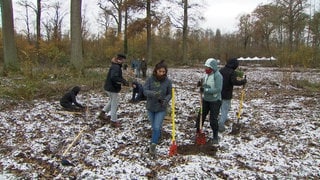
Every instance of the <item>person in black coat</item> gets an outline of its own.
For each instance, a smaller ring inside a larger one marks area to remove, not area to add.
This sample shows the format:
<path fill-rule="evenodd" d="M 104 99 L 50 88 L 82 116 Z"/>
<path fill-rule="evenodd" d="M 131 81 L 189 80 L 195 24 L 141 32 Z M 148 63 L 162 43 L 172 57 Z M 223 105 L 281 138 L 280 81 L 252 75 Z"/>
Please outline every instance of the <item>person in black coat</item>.
<path fill-rule="evenodd" d="M 109 118 L 111 118 L 111 125 L 115 127 L 121 127 L 120 122 L 117 121 L 117 112 L 119 100 L 118 95 L 121 89 L 121 85 L 129 86 L 129 83 L 123 78 L 122 73 L 122 65 L 124 62 L 127 56 L 120 54 L 119 53 L 116 57 L 112 58 L 111 65 L 110 67 L 105 81 L 104 88 L 107 94 L 110 98 L 109 102 L 105 105 L 98 118 L 105 120 L 109 120 Z M 104 113 L 109 113 L 110 111 L 111 117 L 106 117 Z"/>
<path fill-rule="evenodd" d="M 141 64 L 142 76 L 144 78 L 146 78 L 147 67 L 147 63 L 145 59 L 146 58 L 142 58 Z"/>
<path fill-rule="evenodd" d="M 65 110 L 70 111 L 78 111 L 84 109 L 85 107 L 77 102 L 76 97 L 80 91 L 81 90 L 79 86 L 74 86 L 71 91 L 67 92 L 60 100 L 60 104 Z"/>
<path fill-rule="evenodd" d="M 231 106 L 231 102 L 233 91 L 233 87 L 236 86 L 246 85 L 247 81 L 246 79 L 239 80 L 237 79 L 237 75 L 235 70 L 237 69 L 239 65 L 239 61 L 235 58 L 230 58 L 224 68 L 223 66 L 220 70 L 221 75 L 222 73 L 223 79 L 223 86 L 221 94 L 222 98 L 222 102 L 220 110 L 221 114 L 219 122 L 219 131 L 221 132 L 225 131 L 225 122 L 227 121 L 228 117 L 228 113 Z"/>
<path fill-rule="evenodd" d="M 146 100 L 146 98 L 143 93 L 143 88 L 142 84 L 141 84 L 136 81 L 135 80 L 132 84 L 132 95 L 131 102 L 135 103 L 143 100 Z"/>

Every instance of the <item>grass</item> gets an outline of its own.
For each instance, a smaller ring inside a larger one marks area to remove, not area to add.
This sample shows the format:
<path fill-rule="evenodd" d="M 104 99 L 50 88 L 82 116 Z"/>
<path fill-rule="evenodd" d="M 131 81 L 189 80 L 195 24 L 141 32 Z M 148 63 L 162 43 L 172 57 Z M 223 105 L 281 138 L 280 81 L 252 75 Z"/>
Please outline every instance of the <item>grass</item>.
<path fill-rule="evenodd" d="M 83 91 L 90 89 L 101 89 L 107 72 L 101 71 L 96 71 L 93 69 L 86 70 L 80 75 L 76 74 L 69 70 L 65 69 L 57 69 L 53 68 L 51 69 L 43 69 L 40 71 L 33 72 L 32 75 L 24 75 L 23 73 L 11 75 L 8 77 L 1 78 L 0 83 L 0 98 L 3 98 L 17 100 L 22 100 L 45 99 L 49 99 L 59 97 L 67 91 L 73 87 L 77 85 L 81 87 Z"/>
<path fill-rule="evenodd" d="M 295 86 L 295 87 L 304 89 L 312 92 L 316 92 L 319 91 L 320 87 L 320 83 L 312 83 L 306 80 L 296 80 L 291 83 Z"/>

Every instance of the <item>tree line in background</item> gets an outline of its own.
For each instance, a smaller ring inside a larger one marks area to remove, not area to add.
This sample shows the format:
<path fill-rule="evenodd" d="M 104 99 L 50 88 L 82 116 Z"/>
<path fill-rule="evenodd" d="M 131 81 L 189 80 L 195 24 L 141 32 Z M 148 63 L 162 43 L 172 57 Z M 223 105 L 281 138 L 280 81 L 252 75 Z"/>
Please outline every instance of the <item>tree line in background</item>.
<path fill-rule="evenodd" d="M 25 14 L 24 20 L 25 24 L 25 33 L 16 33 L 14 26 L 12 0 L 1 0 L 2 27 L 0 34 L 2 41 L 0 41 L 2 74 L 6 74 L 11 71 L 19 71 L 24 68 L 34 69 L 35 68 L 70 67 L 80 73 L 86 67 L 99 67 L 110 63 L 110 59 L 118 52 L 124 52 L 129 59 L 146 57 L 148 64 L 153 64 L 163 59 L 173 65 L 191 65 L 201 62 L 209 57 L 213 57 L 219 59 L 223 62 L 232 57 L 274 56 L 278 58 L 277 65 L 282 66 L 320 67 L 320 13 L 315 4 L 310 3 L 306 0 L 275 0 L 271 3 L 258 6 L 252 13 L 241 15 L 238 24 L 238 30 L 232 33 L 222 34 L 220 30 L 204 29 L 198 28 L 197 24 L 203 20 L 199 12 L 205 4 L 201 1 L 193 0 L 96 0 L 99 11 L 99 17 L 98 22 L 103 30 L 103 34 L 93 34 L 89 32 L 88 20 L 82 14 L 82 0 L 71 0 L 70 7 L 70 32 L 62 32 L 63 21 L 68 13 L 64 12 L 59 1 L 48 1 L 38 0 L 36 5 L 27 0 L 19 0 L 18 5 L 24 8 Z M 54 12 L 52 17 L 41 18 L 43 13 L 49 11 Z M 159 9 L 161 4 L 166 4 L 165 11 Z M 31 24 L 36 21 L 34 28 Z M 35 16 L 35 20 L 29 19 Z M 33 27 L 36 31 L 32 32 Z"/>

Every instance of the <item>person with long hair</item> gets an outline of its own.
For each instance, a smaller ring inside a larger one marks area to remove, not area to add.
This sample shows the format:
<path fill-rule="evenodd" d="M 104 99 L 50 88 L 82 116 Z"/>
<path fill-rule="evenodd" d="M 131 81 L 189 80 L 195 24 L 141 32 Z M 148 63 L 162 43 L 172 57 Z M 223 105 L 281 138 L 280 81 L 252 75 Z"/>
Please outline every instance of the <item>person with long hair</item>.
<path fill-rule="evenodd" d="M 166 113 L 168 104 L 171 99 L 172 93 L 172 82 L 167 76 L 168 70 L 167 66 L 163 60 L 155 65 L 152 76 L 149 77 L 146 81 L 143 88 L 144 94 L 147 98 L 146 107 L 152 130 L 152 135 L 149 150 L 150 156 L 151 154 L 154 158 L 156 154 L 156 147 L 159 142 L 161 135 L 162 126 Z"/>

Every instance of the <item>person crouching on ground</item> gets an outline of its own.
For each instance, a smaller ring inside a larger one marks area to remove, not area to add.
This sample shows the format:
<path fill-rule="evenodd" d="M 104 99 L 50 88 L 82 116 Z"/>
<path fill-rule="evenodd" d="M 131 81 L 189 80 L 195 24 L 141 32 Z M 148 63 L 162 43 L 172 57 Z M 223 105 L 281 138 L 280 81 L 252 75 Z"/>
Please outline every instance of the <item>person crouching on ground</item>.
<path fill-rule="evenodd" d="M 203 93 L 202 110 L 202 127 L 208 113 L 210 112 L 209 121 L 210 119 L 210 125 L 213 132 L 213 135 L 212 144 L 218 144 L 219 141 L 218 136 L 218 117 L 220 110 L 221 102 L 222 80 L 223 82 L 222 76 L 219 71 L 218 68 L 218 64 L 216 60 L 212 58 L 210 58 L 206 60 L 205 65 L 205 76 L 202 80 L 197 83 L 200 84 L 200 92 Z M 196 123 L 197 133 L 199 132 L 200 128 L 200 123 L 198 118 Z"/>
<path fill-rule="evenodd" d="M 109 97 L 110 97 L 110 101 L 106 104 L 100 113 L 101 114 L 97 117 L 100 119 L 105 120 L 109 120 L 109 117 L 106 117 L 105 114 L 110 112 L 111 114 L 111 125 L 114 127 L 120 127 L 121 125 L 119 121 L 117 119 L 117 112 L 119 101 L 118 95 L 121 89 L 121 83 L 125 86 L 129 86 L 129 83 L 123 78 L 122 73 L 122 68 L 121 70 L 122 65 L 126 58 L 126 56 L 119 53 L 116 57 L 112 58 L 111 65 L 108 72 L 105 82 L 104 89 Z"/>
<path fill-rule="evenodd" d="M 147 79 L 143 87 L 144 94 L 147 98 L 146 107 L 149 119 L 151 124 L 152 132 L 151 143 L 149 149 L 149 153 L 154 157 L 156 154 L 156 146 L 159 142 L 160 137 L 162 128 L 163 121 L 165 117 L 168 104 L 171 99 L 172 93 L 172 82 L 167 76 L 168 71 L 167 66 L 162 59 L 162 61 L 155 65 L 152 76 Z"/>
<path fill-rule="evenodd" d="M 135 80 L 132 84 L 132 97 L 130 101 L 130 102 L 135 103 L 140 102 L 138 101 L 146 100 L 146 98 L 143 93 L 143 88 L 142 84 L 141 84 L 136 81 Z"/>
<path fill-rule="evenodd" d="M 85 109 L 85 106 L 82 105 L 77 102 L 76 97 L 77 96 L 81 89 L 79 86 L 74 86 L 71 91 L 67 92 L 60 100 L 60 104 L 65 110 L 70 111 L 80 111 Z"/>

